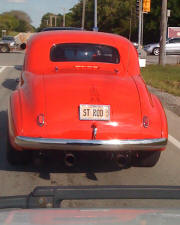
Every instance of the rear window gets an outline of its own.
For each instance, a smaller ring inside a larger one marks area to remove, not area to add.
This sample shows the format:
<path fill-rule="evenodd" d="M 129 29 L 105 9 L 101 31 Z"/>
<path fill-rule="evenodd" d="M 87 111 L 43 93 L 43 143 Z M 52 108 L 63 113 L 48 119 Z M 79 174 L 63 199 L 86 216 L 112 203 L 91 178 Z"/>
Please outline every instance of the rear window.
<path fill-rule="evenodd" d="M 119 54 L 117 49 L 111 46 L 97 44 L 79 43 L 67 43 L 65 44 L 58 44 L 53 46 L 50 51 L 50 57 L 51 61 L 56 62 L 72 62 L 76 61 L 83 62 L 96 62 L 111 63 L 118 64 L 120 60 Z"/>

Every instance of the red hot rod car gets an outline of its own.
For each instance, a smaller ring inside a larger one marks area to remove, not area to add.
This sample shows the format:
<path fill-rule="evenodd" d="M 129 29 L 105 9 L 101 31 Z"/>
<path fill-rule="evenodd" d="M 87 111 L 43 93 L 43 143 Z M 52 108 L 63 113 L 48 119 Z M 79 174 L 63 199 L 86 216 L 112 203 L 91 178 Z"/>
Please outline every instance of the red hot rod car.
<path fill-rule="evenodd" d="M 120 164 L 125 161 L 127 156 L 131 161 L 132 165 L 143 166 L 154 166 L 159 159 L 161 151 L 165 149 L 168 135 L 167 130 L 167 122 L 165 114 L 161 104 L 157 98 L 147 90 L 146 86 L 140 74 L 137 52 L 132 44 L 128 40 L 123 37 L 116 35 L 97 32 L 77 31 L 52 31 L 50 32 L 44 32 L 34 35 L 29 41 L 27 46 L 23 68 L 18 88 L 12 93 L 8 110 L 9 136 L 7 147 L 7 158 L 10 163 L 21 163 L 29 160 L 32 152 L 38 150 L 42 152 L 46 150 L 62 150 L 67 152 L 74 151 L 92 151 L 113 152 L 117 157 Z"/>

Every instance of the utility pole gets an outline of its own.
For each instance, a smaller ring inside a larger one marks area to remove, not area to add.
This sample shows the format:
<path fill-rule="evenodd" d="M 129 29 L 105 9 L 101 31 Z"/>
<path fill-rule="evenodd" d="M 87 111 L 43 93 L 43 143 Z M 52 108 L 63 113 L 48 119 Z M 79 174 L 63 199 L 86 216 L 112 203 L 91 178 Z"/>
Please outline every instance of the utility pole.
<path fill-rule="evenodd" d="M 65 27 L 65 8 L 64 8 L 63 21 L 63 27 Z"/>
<path fill-rule="evenodd" d="M 50 27 L 51 27 L 55 26 L 56 28 L 57 22 L 57 16 L 53 15 L 50 15 Z M 48 19 L 47 21 L 47 26 L 48 24 Z"/>
<path fill-rule="evenodd" d="M 50 16 L 50 27 L 52 27 L 52 16 Z"/>
<path fill-rule="evenodd" d="M 143 40 L 144 36 L 143 38 L 144 34 L 144 14 L 142 11 L 141 16 L 141 46 L 143 46 Z"/>
<path fill-rule="evenodd" d="M 142 28 L 142 0 L 139 0 L 139 22 L 138 37 L 138 49 L 140 49 L 141 43 Z"/>
<path fill-rule="evenodd" d="M 129 28 L 129 40 L 131 40 L 132 24 L 132 1 L 131 4 L 130 15 Z"/>
<path fill-rule="evenodd" d="M 82 24 L 81 28 L 84 29 L 85 21 L 85 14 L 86 4 L 86 0 L 83 0 L 83 4 L 82 17 Z"/>
<path fill-rule="evenodd" d="M 53 17 L 55 18 L 55 28 L 57 25 L 57 16 Z"/>
<path fill-rule="evenodd" d="M 159 64 L 160 64 L 164 66 L 166 62 L 165 63 L 166 56 L 165 58 L 166 53 L 165 51 L 166 41 L 167 25 L 167 0 L 162 0 L 161 18 L 160 35 L 160 47 Z"/>
<path fill-rule="evenodd" d="M 97 22 L 97 0 L 94 0 L 94 26 L 93 31 L 98 31 Z"/>

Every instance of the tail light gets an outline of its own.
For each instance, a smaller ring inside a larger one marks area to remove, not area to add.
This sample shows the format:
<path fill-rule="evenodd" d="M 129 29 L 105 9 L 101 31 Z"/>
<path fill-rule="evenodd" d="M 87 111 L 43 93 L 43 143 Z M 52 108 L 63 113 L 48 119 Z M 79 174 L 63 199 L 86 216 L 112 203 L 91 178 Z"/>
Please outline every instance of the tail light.
<path fill-rule="evenodd" d="M 149 126 L 149 118 L 146 116 L 144 116 L 143 119 L 143 124 L 144 128 L 148 128 Z"/>
<path fill-rule="evenodd" d="M 37 117 L 37 123 L 40 127 L 44 126 L 45 121 L 44 120 L 44 115 L 43 114 L 39 114 Z"/>

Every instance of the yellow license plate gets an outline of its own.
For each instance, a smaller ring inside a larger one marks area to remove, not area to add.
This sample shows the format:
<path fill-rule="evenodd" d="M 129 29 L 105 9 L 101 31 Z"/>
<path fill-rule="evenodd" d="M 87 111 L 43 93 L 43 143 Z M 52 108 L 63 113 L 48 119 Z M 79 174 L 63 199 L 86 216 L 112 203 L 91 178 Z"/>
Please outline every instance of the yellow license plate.
<path fill-rule="evenodd" d="M 80 107 L 80 120 L 101 120 L 106 121 L 110 120 L 110 106 L 108 105 L 87 105 L 81 104 Z"/>

